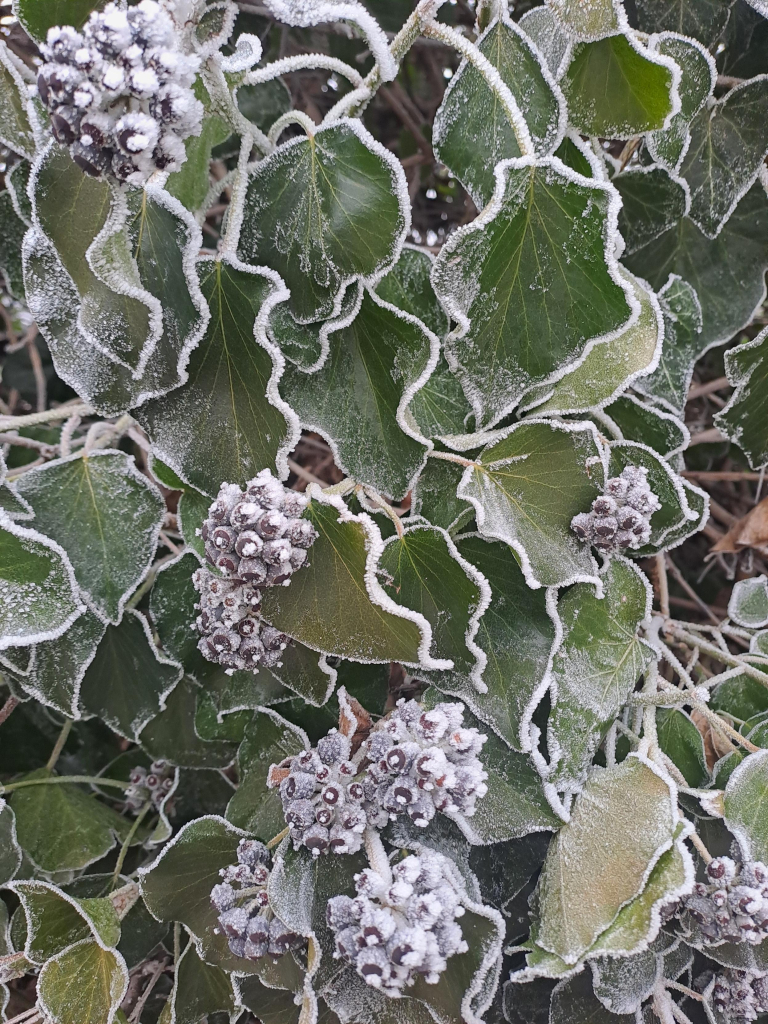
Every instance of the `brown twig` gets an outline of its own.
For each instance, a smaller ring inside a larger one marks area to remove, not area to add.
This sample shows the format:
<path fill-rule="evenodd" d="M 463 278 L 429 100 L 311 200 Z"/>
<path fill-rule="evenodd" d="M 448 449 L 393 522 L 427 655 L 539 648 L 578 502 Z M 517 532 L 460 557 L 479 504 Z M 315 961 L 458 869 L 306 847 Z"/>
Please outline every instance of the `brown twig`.
<path fill-rule="evenodd" d="M 666 554 L 666 565 L 676 581 L 695 604 L 698 608 L 705 613 L 716 626 L 720 620 L 713 613 L 708 606 L 696 593 L 690 585 L 685 579 L 680 571 L 671 558 L 669 554 Z"/>
<path fill-rule="evenodd" d="M 0 724 L 6 721 L 18 705 L 20 702 L 15 696 L 9 696 L 0 710 Z"/>
<path fill-rule="evenodd" d="M 689 402 L 695 399 L 732 386 L 727 377 L 724 376 L 707 382 L 692 385 L 689 390 L 687 397 L 687 401 Z"/>
<path fill-rule="evenodd" d="M 698 480 L 702 482 L 728 482 L 749 481 L 760 481 L 762 474 L 758 472 L 742 471 L 703 471 L 685 470 L 680 474 L 687 479 Z"/>

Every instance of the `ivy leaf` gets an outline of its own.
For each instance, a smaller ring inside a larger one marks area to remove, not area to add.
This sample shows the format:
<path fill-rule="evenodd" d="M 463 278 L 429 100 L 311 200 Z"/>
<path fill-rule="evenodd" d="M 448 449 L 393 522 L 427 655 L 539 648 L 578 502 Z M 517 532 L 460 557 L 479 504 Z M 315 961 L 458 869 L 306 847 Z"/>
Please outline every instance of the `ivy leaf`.
<path fill-rule="evenodd" d="M 468 678 L 477 688 L 482 687 L 482 678 L 487 658 L 475 642 L 480 618 L 489 606 L 490 594 L 488 585 L 481 573 L 470 563 L 464 559 L 447 533 L 433 526 L 413 525 L 401 536 L 393 537 L 385 545 L 379 564 L 383 576 L 385 589 L 397 604 L 416 610 L 430 622 L 433 634 L 433 656 L 450 659 L 453 663 L 453 671 Z"/>
<path fill-rule="evenodd" d="M 290 310 L 299 322 L 306 323 L 330 316 L 336 296 L 345 283 L 354 279 L 371 279 L 395 261 L 408 227 L 406 182 L 400 164 L 356 120 L 342 119 L 308 137 L 295 138 L 283 144 L 257 165 L 250 178 L 239 252 L 245 262 L 269 266 L 280 274 L 291 292 Z"/>
<path fill-rule="evenodd" d="M 505 544 L 493 543 L 479 536 L 469 536 L 457 542 L 459 553 L 481 572 L 491 589 L 491 602 L 480 618 L 475 642 L 486 654 L 487 662 L 482 675 L 483 690 L 477 687 L 469 674 L 456 671 L 430 674 L 430 681 L 441 692 L 459 697 L 483 723 L 489 726 L 514 750 L 522 751 L 528 746 L 527 729 L 530 716 L 539 700 L 555 637 L 555 627 L 547 611 L 545 590 L 530 591 L 512 549 Z"/>
<path fill-rule="evenodd" d="M 764 860 L 768 855 L 768 769 L 768 751 L 761 750 L 746 757 L 731 775 L 724 791 L 725 825 L 737 838 L 745 857 L 754 860 Z"/>
<path fill-rule="evenodd" d="M 550 71 L 557 81 L 560 77 L 569 60 L 572 47 L 572 37 L 562 27 L 549 5 L 543 5 L 528 11 L 523 15 L 518 24 L 539 49 Z"/>
<path fill-rule="evenodd" d="M 640 400 L 630 393 L 621 396 L 603 410 L 603 415 L 617 428 L 619 437 L 646 445 L 667 458 L 684 450 L 688 445 L 690 437 L 689 432 L 680 418 Z"/>
<path fill-rule="evenodd" d="M 433 144 L 437 155 L 463 184 L 479 209 L 486 205 L 495 190 L 494 168 L 503 159 L 522 155 L 508 116 L 482 74 L 465 58 L 451 80 L 433 124 Z M 559 143 L 564 129 L 564 99 L 542 58 L 523 31 L 508 17 L 492 24 L 477 41 L 478 48 L 496 70 L 516 101 L 530 131 L 537 155 L 551 154 Z"/>
<path fill-rule="evenodd" d="M 128 973 L 122 956 L 113 950 L 103 948 L 93 940 L 86 939 L 69 947 L 49 960 L 42 969 L 38 980 L 37 995 L 41 1011 L 56 1024 L 112 1024 L 128 986 Z"/>
<path fill-rule="evenodd" d="M 768 114 L 768 76 L 746 82 L 732 89 L 711 108 L 702 109 L 690 125 L 691 144 L 681 163 L 680 172 L 689 185 L 691 197 L 690 218 L 707 237 L 715 238 L 739 202 L 755 181 L 768 149 L 764 129 Z"/>
<path fill-rule="evenodd" d="M 305 324 L 298 322 L 292 314 L 287 303 L 281 302 L 271 310 L 268 327 L 268 337 L 277 346 L 288 361 L 307 373 L 312 373 L 322 366 L 328 358 L 330 332 L 343 326 L 347 326 L 355 316 L 360 304 L 362 286 L 356 280 L 346 287 L 337 295 L 332 313 L 328 319 Z"/>
<path fill-rule="evenodd" d="M 4 41 L 0 45 L 0 143 L 16 153 L 31 159 L 35 152 L 35 142 L 27 110 L 28 97 L 27 86 L 19 70 L 20 61 L 12 53 Z"/>
<path fill-rule="evenodd" d="M 577 541 L 570 527 L 572 516 L 590 507 L 602 483 L 601 455 L 596 432 L 590 423 L 567 424 L 546 421 L 528 420 L 509 427 L 502 439 L 484 448 L 475 464 L 467 467 L 458 489 L 459 496 L 474 505 L 479 534 L 510 545 L 519 557 L 528 586 L 563 586 L 578 579 L 595 579 L 596 567 L 590 551 Z"/>
<path fill-rule="evenodd" d="M 492 426 L 511 411 L 528 388 L 552 378 L 582 353 L 587 340 L 620 329 L 631 311 L 611 254 L 616 210 L 609 186 L 577 176 L 556 158 L 504 160 L 498 167 L 495 197 L 478 218 L 450 235 L 434 264 L 433 285 L 444 307 L 460 326 L 446 341 L 446 355 L 475 411 L 478 427 Z"/>
<path fill-rule="evenodd" d="M 0 650 L 10 647 L 28 645 L 59 637 L 86 610 L 80 603 L 78 591 L 72 567 L 62 547 L 36 531 L 19 526 L 9 519 L 0 515 Z"/>
<path fill-rule="evenodd" d="M 41 965 L 76 942 L 92 938 L 103 947 L 115 947 L 120 939 L 120 923 L 112 901 L 107 898 L 76 899 L 46 881 L 31 880 L 14 883 L 12 890 L 19 898 L 26 918 L 27 932 L 25 954 L 30 961 Z"/>
<path fill-rule="evenodd" d="M 639 623 L 651 613 L 651 593 L 646 578 L 630 561 L 612 557 L 601 574 L 603 596 L 599 600 L 591 584 L 577 584 L 563 595 L 557 604 L 562 640 L 554 656 L 550 677 L 552 708 L 548 729 L 548 747 L 558 753 L 549 778 L 558 790 L 576 791 L 584 780 L 604 733 L 623 707 L 641 675 L 652 659 L 652 651 L 638 636 Z"/>
<path fill-rule="evenodd" d="M 536 408 L 537 414 L 586 412 L 613 400 L 639 377 L 656 365 L 663 337 L 663 317 L 657 298 L 643 283 L 625 273 L 625 278 L 632 289 L 640 310 L 636 320 L 606 341 L 599 341 L 590 348 L 583 362 L 556 382 L 554 386 L 542 386 L 525 396 L 523 402 L 527 409 L 547 394 L 547 400 Z"/>
<path fill-rule="evenodd" d="M 26 227 L 15 211 L 10 193 L 5 190 L 0 193 L 0 227 L 3 231 L 0 235 L 0 272 L 6 288 L 15 298 L 24 299 L 24 290 L 22 256 L 22 245 Z"/>
<path fill-rule="evenodd" d="M 663 960 L 651 948 L 625 958 L 600 957 L 591 961 L 592 983 L 594 994 L 605 1008 L 615 1013 L 634 1014 L 644 1001 L 652 994 Z"/>
<path fill-rule="evenodd" d="M 298 1024 L 302 1007 L 296 1005 L 293 991 L 280 988 L 267 987 L 255 976 L 240 978 L 233 976 L 238 998 L 244 1007 L 258 1014 L 258 1019 L 264 1024 Z"/>
<path fill-rule="evenodd" d="M 268 670 L 275 679 L 300 696 L 305 703 L 317 707 L 324 705 L 330 697 L 336 684 L 337 672 L 335 668 L 328 664 L 324 656 L 294 641 L 283 652 L 281 665 Z"/>
<path fill-rule="evenodd" d="M 669 31 L 696 38 L 706 47 L 713 46 L 726 26 L 733 0 L 635 0 L 638 27 L 643 31 L 650 32 Z"/>
<path fill-rule="evenodd" d="M 153 759 L 164 759 L 175 765 L 188 768 L 225 768 L 234 760 L 236 749 L 234 744 L 225 740 L 204 741 L 196 731 L 195 722 L 199 684 L 190 676 L 185 676 L 164 699 L 165 708 L 146 724 L 139 735 L 141 745 Z"/>
<path fill-rule="evenodd" d="M 457 488 L 463 474 L 462 467 L 455 463 L 429 457 L 414 487 L 412 494 L 412 509 L 414 513 L 422 516 L 432 524 L 452 532 L 456 531 L 470 521 L 474 515 L 473 507 L 457 495 Z"/>
<path fill-rule="evenodd" d="M 297 426 L 294 416 L 277 394 L 277 385 L 284 363 L 278 351 L 267 341 L 264 326 L 272 306 L 286 296 L 275 274 L 245 266 L 231 256 L 220 259 L 203 259 L 199 263 L 202 290 L 212 313 L 206 334 L 192 355 L 188 369 L 189 381 L 166 397 L 148 402 L 137 415 L 151 437 L 155 454 L 189 484 L 206 494 L 217 495 L 222 480 L 243 484 L 263 468 L 284 459 L 284 445 L 289 449 L 294 446 Z"/>
<path fill-rule="evenodd" d="M 37 0 L 13 0 L 13 11 L 30 37 L 37 42 L 44 42 L 49 28 L 60 25 L 71 25 L 76 28 L 81 28 L 92 12 L 104 6 L 104 0 L 47 0 L 44 6 Z"/>
<path fill-rule="evenodd" d="M 725 358 L 726 372 L 735 390 L 725 408 L 715 416 L 716 425 L 744 451 L 753 469 L 759 469 L 768 462 L 768 430 L 766 426 L 766 392 L 765 383 L 768 376 L 768 329 L 764 329 L 755 339 L 738 345 L 727 352 Z"/>
<path fill-rule="evenodd" d="M 283 830 L 285 822 L 279 791 L 265 787 L 270 766 L 298 753 L 310 745 L 306 734 L 274 712 L 263 709 L 255 714 L 246 728 L 244 738 L 239 748 L 237 760 L 239 785 L 228 805 L 226 815 L 233 824 L 248 831 L 267 842 Z"/>
<path fill-rule="evenodd" d="M 9 804 L 0 798 L 0 885 L 3 886 L 14 878 L 22 863 L 22 852 L 17 840 L 15 824 L 15 815 Z"/>
<path fill-rule="evenodd" d="M 41 784 L 20 789 L 12 794 L 11 801 L 15 815 L 18 843 L 35 866 L 46 873 L 83 868 L 104 856 L 115 844 L 115 836 L 127 832 L 125 819 L 74 784 Z M 52 774 L 46 769 L 41 769 L 25 777 L 30 778 L 45 778 Z"/>
<path fill-rule="evenodd" d="M 686 402 L 694 367 L 701 345 L 699 337 L 702 329 L 702 312 L 697 293 L 690 284 L 672 273 L 658 296 L 664 320 L 664 337 L 658 366 L 651 374 L 637 380 L 633 386 L 638 391 L 671 410 L 678 416 L 682 416 Z"/>
<path fill-rule="evenodd" d="M 737 581 L 734 585 L 728 606 L 728 616 L 739 625 L 751 629 L 761 629 L 768 625 L 768 580 L 764 574 L 756 577 Z"/>
<path fill-rule="evenodd" d="M 670 785 L 650 763 L 631 753 L 624 762 L 614 768 L 594 770 L 574 806 L 569 823 L 562 827 L 550 846 L 539 883 L 536 944 L 561 958 L 567 964 L 575 964 L 612 923 L 620 909 L 643 892 L 651 868 L 671 845 L 677 824 L 676 800 Z M 589 900 L 584 899 L 584 892 L 591 894 Z"/>
<path fill-rule="evenodd" d="M 20 493 L 31 505 L 35 513 L 35 526 L 63 546 L 70 557 L 78 583 L 93 610 L 108 622 L 115 624 L 121 619 L 125 602 L 145 576 L 153 560 L 166 506 L 159 492 L 136 467 L 133 458 L 121 452 L 107 450 L 75 455 L 53 461 L 22 475 L 17 484 Z"/>
<path fill-rule="evenodd" d="M 548 6 L 559 24 L 570 36 L 581 41 L 596 41 L 622 30 L 626 26 L 626 21 L 621 3 L 616 0 L 598 0 L 594 3 L 584 4 L 577 0 L 549 0 Z"/>
<path fill-rule="evenodd" d="M 352 515 L 338 499 L 326 496 L 310 484 L 311 502 L 305 514 L 320 534 L 311 549 L 310 565 L 296 574 L 289 588 L 273 588 L 263 596 L 262 611 L 266 620 L 312 649 L 363 662 L 395 661 L 432 668 L 445 668 L 447 663 L 430 658 L 431 629 L 426 619 L 417 612 L 404 609 L 389 598 L 377 578 L 377 557 L 382 548 L 378 529 L 367 514 Z"/>
<path fill-rule="evenodd" d="M 561 82 L 572 124 L 581 134 L 611 138 L 628 139 L 643 133 L 668 127 L 669 116 L 675 113 L 679 102 L 677 92 L 680 73 L 673 61 L 644 47 L 632 35 L 620 33 L 594 42 L 581 43 L 574 47 L 572 58 Z"/>
<path fill-rule="evenodd" d="M 365 290 L 359 312 L 348 326 L 329 333 L 330 352 L 323 366 L 311 375 L 289 366 L 279 387 L 282 394 L 298 415 L 304 428 L 321 433 L 331 443 L 338 465 L 350 476 L 398 500 L 408 492 L 425 461 L 428 442 L 407 419 L 408 402 L 433 371 L 439 351 L 438 339 L 415 318 L 383 303 L 373 292 Z"/>
<path fill-rule="evenodd" d="M 626 244 L 625 253 L 629 255 L 655 239 L 677 223 L 688 211 L 690 199 L 682 180 L 673 177 L 661 166 L 651 165 L 631 168 L 615 175 L 611 182 L 618 190 L 622 199 L 622 209 L 619 215 L 619 227 Z"/>
<path fill-rule="evenodd" d="M 635 1024 L 636 1018 L 634 1012 L 630 1014 L 620 1013 L 616 1010 L 608 1010 L 595 994 L 589 972 L 583 971 L 575 976 L 559 982 L 552 994 L 551 1001 L 549 1024 L 623 1024 Z"/>
<path fill-rule="evenodd" d="M 105 633 L 106 625 L 96 614 L 86 610 L 61 637 L 36 645 L 32 669 L 26 684 L 28 691 L 38 700 L 68 717 L 80 718 L 82 714 L 79 699 L 80 684 Z"/>
<path fill-rule="evenodd" d="M 123 737 L 135 740 L 146 724 L 166 708 L 166 699 L 183 675 L 183 669 L 178 663 L 165 657 L 157 650 L 145 617 L 131 609 L 118 626 L 110 625 L 84 674 L 79 690 L 79 698 L 85 710 L 98 716 Z M 109 680 L 109 686 L 105 686 L 104 680 Z"/>
<path fill-rule="evenodd" d="M 629 269 L 658 289 L 666 282 L 670 274 L 678 275 L 695 289 L 701 306 L 702 329 L 699 335 L 698 356 L 709 348 L 729 340 L 743 327 L 750 322 L 765 296 L 764 276 L 768 260 L 768 197 L 758 181 L 739 203 L 716 239 L 707 239 L 690 219 L 686 218 L 625 260 Z"/>
<path fill-rule="evenodd" d="M 204 1018 L 217 1013 L 232 1014 L 236 1011 L 231 977 L 218 967 L 207 964 L 200 958 L 193 942 L 189 942 L 179 958 L 176 969 L 173 991 L 170 999 L 172 1024 L 197 1024 Z"/>
<path fill-rule="evenodd" d="M 182 664 L 194 674 L 204 671 L 208 665 L 196 648 L 199 636 L 195 626 L 197 614 L 195 606 L 200 598 L 192 581 L 192 575 L 200 565 L 197 557 L 191 551 L 185 551 L 176 558 L 162 566 L 158 571 L 150 595 L 149 613 L 162 647 L 169 657 Z"/>
<path fill-rule="evenodd" d="M 677 171 L 690 145 L 690 123 L 712 93 L 716 82 L 717 70 L 713 59 L 707 49 L 694 39 L 668 32 L 651 37 L 650 48 L 673 59 L 680 69 L 681 75 L 679 90 L 681 106 L 679 112 L 673 116 L 667 128 L 648 134 L 647 145 L 651 156 L 670 171 Z"/>
<path fill-rule="evenodd" d="M 170 174 L 166 186 L 168 192 L 179 200 L 188 210 L 195 212 L 203 207 L 210 187 L 210 164 L 212 149 L 229 138 L 231 131 L 229 123 L 213 111 L 210 96 L 198 77 L 193 86 L 196 97 L 203 103 L 204 114 L 199 135 L 191 136 L 185 140 L 186 159 L 179 170 Z"/>
<path fill-rule="evenodd" d="M 710 777 L 707 765 L 702 734 L 688 715 L 679 709 L 660 709 L 657 713 L 657 727 L 660 747 L 680 771 L 689 786 L 695 788 L 702 787 L 708 782 Z"/>

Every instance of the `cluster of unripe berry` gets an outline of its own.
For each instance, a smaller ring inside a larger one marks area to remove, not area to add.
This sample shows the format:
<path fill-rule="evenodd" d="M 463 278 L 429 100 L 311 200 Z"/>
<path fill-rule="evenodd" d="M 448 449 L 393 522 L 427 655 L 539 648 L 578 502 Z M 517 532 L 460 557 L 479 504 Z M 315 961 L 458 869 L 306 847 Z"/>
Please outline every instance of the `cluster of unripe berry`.
<path fill-rule="evenodd" d="M 335 936 L 335 956 L 353 965 L 365 982 L 391 996 L 398 996 L 421 976 L 429 984 L 437 983 L 450 957 L 468 948 L 456 919 L 465 913 L 461 898 L 445 858 L 432 851 L 423 850 L 418 856 L 410 855 L 393 866 L 389 878 L 369 867 L 355 876 L 356 898 L 340 895 L 328 900 L 327 921 Z"/>
<path fill-rule="evenodd" d="M 629 549 L 638 549 L 649 541 L 651 532 L 650 521 L 652 514 L 662 506 L 659 499 L 651 490 L 647 480 L 647 471 L 646 467 L 626 466 L 620 476 L 610 478 L 606 481 L 604 493 L 593 501 L 591 511 L 574 516 L 571 522 L 571 528 L 580 540 L 587 542 L 606 553 Z"/>
<path fill-rule="evenodd" d="M 294 948 L 302 946 L 306 940 L 286 926 L 271 910 L 267 890 L 270 874 L 270 853 L 266 846 L 257 840 L 242 839 L 238 845 L 237 856 L 238 862 L 220 871 L 222 882 L 214 886 L 211 892 L 211 902 L 219 913 L 216 934 L 225 934 L 231 952 L 236 956 L 256 961 L 268 955 L 277 958 Z"/>
<path fill-rule="evenodd" d="M 148 800 L 154 808 L 159 809 L 173 787 L 175 778 L 175 769 L 165 760 L 156 760 L 151 763 L 149 770 L 141 766 L 137 766 L 131 770 L 129 777 L 129 785 L 125 792 L 125 804 L 127 809 L 138 812 Z"/>
<path fill-rule="evenodd" d="M 81 33 L 69 26 L 51 28 L 41 50 L 47 62 L 41 66 L 37 81 L 37 93 L 50 114 L 54 138 L 69 147 L 74 161 L 88 174 L 141 185 L 155 170 L 176 171 L 186 158 L 184 139 L 201 131 L 203 108 L 191 89 L 200 62 L 195 55 L 183 53 L 179 47 L 179 34 L 170 15 L 157 0 L 145 0 L 124 10 L 114 3 L 91 15 Z"/>
<path fill-rule="evenodd" d="M 463 704 L 443 702 L 427 712 L 415 701 L 400 701 L 388 719 L 380 721 L 351 760 L 351 740 L 334 729 L 319 741 L 318 745 L 271 767 L 267 785 L 279 787 L 284 813 L 295 847 L 305 846 L 315 857 L 329 852 L 342 854 L 358 852 L 366 826 L 379 830 L 398 815 L 407 814 L 417 826 L 426 826 L 436 813 L 474 815 L 476 800 L 486 794 L 486 775 L 478 756 L 486 737 L 474 728 L 463 727 Z"/>
<path fill-rule="evenodd" d="M 728 969 L 716 975 L 711 995 L 712 1005 L 726 1020 L 735 1024 L 754 1020 L 768 1011 L 768 976 L 760 975 L 754 972 Z"/>
<path fill-rule="evenodd" d="M 680 915 L 684 921 L 686 914 L 695 922 L 704 942 L 710 944 L 726 941 L 758 944 L 768 937 L 768 867 L 757 860 L 738 864 L 729 857 L 717 857 L 706 866 L 707 883 L 695 883 L 692 893 L 681 900 Z"/>
<path fill-rule="evenodd" d="M 264 587 L 289 583 L 291 574 L 306 564 L 308 550 L 317 537 L 315 527 L 301 516 L 308 503 L 306 496 L 284 487 L 266 468 L 246 485 L 245 491 L 235 484 L 223 484 L 201 529 L 207 559 L 223 576 L 201 567 L 192 577 L 200 598 L 197 626 L 202 636 L 198 646 L 204 656 L 230 670 L 255 670 L 260 665 L 278 665 L 289 638 L 261 620 L 261 591 Z"/>

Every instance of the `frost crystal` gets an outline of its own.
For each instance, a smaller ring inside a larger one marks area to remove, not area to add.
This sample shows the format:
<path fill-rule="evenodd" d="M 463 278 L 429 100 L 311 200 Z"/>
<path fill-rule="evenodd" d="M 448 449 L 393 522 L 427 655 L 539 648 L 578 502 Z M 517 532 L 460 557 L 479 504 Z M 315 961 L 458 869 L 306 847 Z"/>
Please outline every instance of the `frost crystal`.
<path fill-rule="evenodd" d="M 595 499 L 590 512 L 577 514 L 571 521 L 571 528 L 581 540 L 590 543 L 603 552 L 609 553 L 627 549 L 638 549 L 649 541 L 651 532 L 650 521 L 652 514 L 662 506 L 659 499 L 651 490 L 647 480 L 647 468 L 627 465 L 619 476 L 607 480 L 604 494 Z"/>
<path fill-rule="evenodd" d="M 768 1010 L 768 977 L 749 971 L 727 969 L 716 976 L 712 992 L 712 1001 L 715 1008 L 726 1020 L 735 1024 L 745 1021 L 753 1021 Z"/>
<path fill-rule="evenodd" d="M 768 937 L 768 866 L 758 861 L 738 864 L 728 857 L 720 857 L 712 860 L 706 867 L 707 883 L 695 883 L 692 893 L 682 900 L 679 914 L 685 921 L 685 914 L 697 924 L 705 944 L 717 944 L 724 941 L 737 943 L 744 942 L 756 945 Z"/>
<path fill-rule="evenodd" d="M 38 96 L 49 111 L 53 136 L 68 147 L 75 162 L 88 174 L 141 184 L 156 170 L 176 171 L 186 159 L 183 140 L 201 132 L 203 108 L 191 89 L 199 63 L 197 56 L 182 53 L 173 21 L 162 4 L 152 0 L 144 0 L 124 11 L 111 2 L 100 12 L 93 12 L 81 33 L 69 26 L 52 27 L 41 50 L 47 61 L 40 69 L 37 81 Z"/>
<path fill-rule="evenodd" d="M 236 956 L 256 960 L 268 955 L 276 958 L 304 944 L 305 939 L 288 928 L 271 910 L 267 890 L 270 873 L 270 855 L 267 847 L 257 840 L 241 839 L 237 853 L 238 863 L 220 871 L 222 882 L 214 886 L 211 892 L 211 902 L 219 913 L 217 933 L 223 933 L 227 938 L 230 951 Z"/>
<path fill-rule="evenodd" d="M 130 784 L 125 793 L 125 800 L 126 808 L 133 811 L 139 811 L 148 800 L 158 811 L 173 787 L 175 779 L 175 770 L 167 761 L 161 760 L 152 761 L 148 772 L 143 766 L 137 766 L 131 770 L 129 778 Z M 166 804 L 165 810 L 169 813 L 170 809 Z"/>
<path fill-rule="evenodd" d="M 197 626 L 203 636 L 198 646 L 203 656 L 230 669 L 252 670 L 261 664 L 271 667 L 278 664 L 289 638 L 271 626 L 264 624 L 260 617 L 261 587 L 288 583 L 293 572 L 306 564 L 307 551 L 317 537 L 317 532 L 308 521 L 300 518 L 308 500 L 305 496 L 285 488 L 266 468 L 247 484 L 244 492 L 236 485 L 224 483 L 203 524 L 201 533 L 208 561 L 224 574 L 223 578 L 205 569 L 199 569 L 192 578 L 201 596 Z"/>
<path fill-rule="evenodd" d="M 428 984 L 435 984 L 446 969 L 448 958 L 469 949 L 456 919 L 464 914 L 461 894 L 457 889 L 444 857 L 426 850 L 417 855 L 410 855 L 393 866 L 391 881 L 369 867 L 355 876 L 357 897 L 335 896 L 327 902 L 327 921 L 335 936 L 335 957 L 351 963 L 366 983 L 390 996 L 398 997 L 421 976 Z"/>

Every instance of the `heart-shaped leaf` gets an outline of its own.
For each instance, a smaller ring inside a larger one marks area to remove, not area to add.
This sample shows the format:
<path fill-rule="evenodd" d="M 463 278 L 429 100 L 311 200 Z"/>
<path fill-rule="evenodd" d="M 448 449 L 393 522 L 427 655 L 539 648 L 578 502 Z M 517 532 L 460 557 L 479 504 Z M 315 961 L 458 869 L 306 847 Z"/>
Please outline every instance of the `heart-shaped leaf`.
<path fill-rule="evenodd" d="M 726 353 L 726 372 L 735 389 L 725 409 L 716 415 L 716 423 L 725 434 L 741 447 L 754 469 L 759 469 L 768 462 L 768 429 L 766 425 L 766 398 L 768 394 L 765 385 L 768 375 L 768 329 L 764 329 L 754 340 L 738 345 Z"/>
<path fill-rule="evenodd" d="M 728 21 L 732 0 L 635 0 L 637 24 L 641 31 L 648 32 L 669 31 L 698 39 L 706 48 L 714 45 Z"/>
<path fill-rule="evenodd" d="M 714 61 L 708 50 L 694 39 L 669 32 L 663 32 L 650 39 L 650 48 L 673 59 L 682 72 L 679 90 L 681 106 L 679 112 L 672 117 L 668 126 L 649 135 L 647 141 L 649 151 L 655 160 L 671 171 L 677 170 L 690 145 L 689 125 L 714 89 L 717 73 Z"/>
<path fill-rule="evenodd" d="M 164 759 L 175 765 L 190 768 L 224 768 L 233 762 L 236 751 L 236 744 L 225 740 L 206 741 L 196 732 L 195 723 L 199 685 L 191 676 L 185 676 L 164 699 L 165 708 L 144 726 L 139 737 L 142 746 L 153 759 Z"/>
<path fill-rule="evenodd" d="M 13 890 L 19 898 L 26 918 L 27 930 L 25 953 L 28 959 L 37 964 L 42 964 L 74 943 L 86 938 L 95 940 L 102 947 L 115 947 L 120 939 L 120 923 L 112 901 L 108 898 L 96 898 L 76 899 L 48 882 L 40 881 L 21 881 L 13 884 Z"/>
<path fill-rule="evenodd" d="M 28 98 L 27 87 L 19 69 L 20 61 L 9 49 L 4 41 L 0 45 L 0 142 L 15 153 L 31 158 L 35 151 L 35 143 L 27 109 Z"/>
<path fill-rule="evenodd" d="M 768 625 L 768 579 L 764 574 L 735 582 L 728 606 L 728 615 L 739 625 L 753 629 L 760 629 Z"/>
<path fill-rule="evenodd" d="M 86 939 L 69 947 L 49 960 L 42 969 L 38 981 L 37 995 L 41 1011 L 56 1024 L 110 1024 L 114 1021 L 128 985 L 128 973 L 122 956 L 114 950 L 105 949 L 91 939 Z"/>
<path fill-rule="evenodd" d="M 236 1011 L 231 977 L 220 968 L 207 964 L 200 958 L 193 942 L 190 942 L 183 951 L 176 966 L 174 985 L 170 1000 L 171 1012 L 171 1024 L 198 1024 L 201 1019 L 217 1013 L 232 1014 Z"/>
<path fill-rule="evenodd" d="M 679 416 L 683 413 L 696 359 L 701 346 L 699 337 L 702 327 L 702 310 L 697 294 L 690 284 L 672 273 L 658 296 L 664 319 L 664 337 L 658 366 L 651 374 L 641 378 L 634 385 L 636 390 L 667 407 Z"/>

